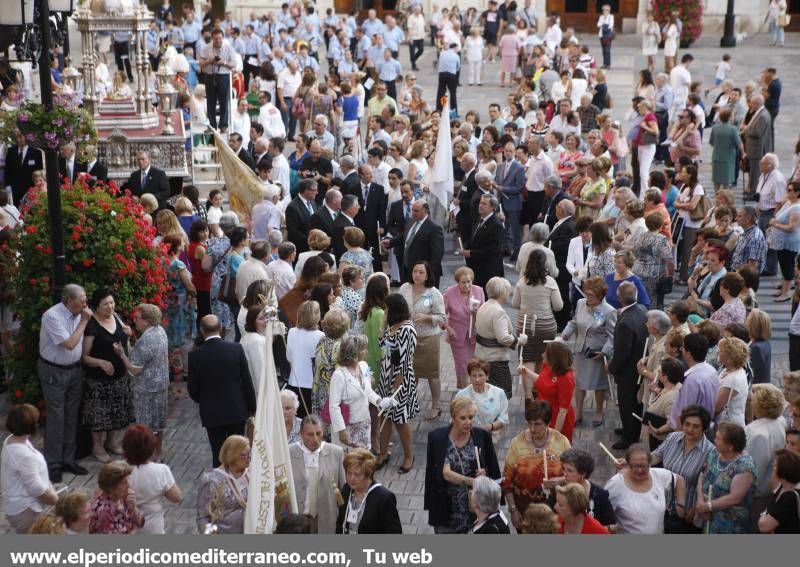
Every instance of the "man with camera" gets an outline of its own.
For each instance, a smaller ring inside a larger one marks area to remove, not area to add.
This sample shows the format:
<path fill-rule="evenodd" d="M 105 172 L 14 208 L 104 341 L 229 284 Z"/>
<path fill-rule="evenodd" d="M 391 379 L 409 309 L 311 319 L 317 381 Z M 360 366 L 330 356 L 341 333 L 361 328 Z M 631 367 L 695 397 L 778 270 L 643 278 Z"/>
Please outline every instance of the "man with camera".
<path fill-rule="evenodd" d="M 227 132 L 229 118 L 228 101 L 230 96 L 231 80 L 231 70 L 235 68 L 235 52 L 231 46 L 223 42 L 223 31 L 216 28 L 212 33 L 212 41 L 201 48 L 199 61 L 201 70 L 205 75 L 205 81 L 207 100 L 207 112 L 210 126 L 217 129 L 217 104 L 219 104 L 219 128 L 222 133 Z"/>

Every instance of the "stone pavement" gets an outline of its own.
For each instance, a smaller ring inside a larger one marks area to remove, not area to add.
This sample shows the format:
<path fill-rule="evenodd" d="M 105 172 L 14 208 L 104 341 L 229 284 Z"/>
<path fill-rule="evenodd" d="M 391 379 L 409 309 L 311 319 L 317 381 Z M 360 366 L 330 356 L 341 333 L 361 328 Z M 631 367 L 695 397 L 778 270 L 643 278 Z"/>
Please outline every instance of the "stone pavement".
<path fill-rule="evenodd" d="M 200 475 L 212 465 L 206 435 L 200 424 L 196 406 L 189 398 L 170 403 L 168 427 L 164 446 L 165 458 L 186 498 L 181 506 L 166 504 L 166 528 L 168 533 L 195 533 L 196 489 Z M 377 474 L 377 479 L 396 494 L 404 533 L 432 533 L 423 504 L 427 433 L 434 428 L 446 425 L 450 419 L 446 407 L 456 390 L 453 362 L 448 346 L 442 341 L 441 357 L 443 386 L 442 399 L 443 415 L 432 423 L 421 418 L 413 423 L 415 462 L 413 470 L 404 476 L 396 471 L 402 460 L 402 451 L 396 438 L 392 458 L 388 466 Z M 778 50 L 769 47 L 766 36 L 758 36 L 746 46 L 731 50 L 734 68 L 731 77 L 740 84 L 765 66 L 772 65 L 783 71 L 784 88 L 782 112 L 778 122 L 778 152 L 785 175 L 791 171 L 791 159 L 797 133 L 794 127 L 800 117 L 799 91 L 800 78 L 790 73 L 793 61 L 800 51 L 800 43 L 790 40 L 786 43 L 797 47 Z M 634 74 L 642 65 L 638 38 L 621 36 L 615 43 L 613 53 L 613 69 L 607 78 L 614 103 L 613 115 L 617 119 L 624 120 L 631 94 Z M 788 345 L 787 330 L 790 317 L 788 304 L 775 304 L 769 296 L 778 280 L 771 278 L 763 282 L 758 296 L 761 307 L 771 315 L 773 322 L 773 381 L 779 385 L 782 372 L 788 367 Z M 604 427 L 596 429 L 586 426 L 576 428 L 573 441 L 576 447 L 588 450 L 598 458 L 593 479 L 602 483 L 614 473 L 611 464 L 598 448 L 597 441 L 610 445 L 615 439 L 613 429 L 618 426 L 618 414 L 615 408 L 609 408 Z M 485 65 L 484 86 L 459 89 L 459 105 L 462 115 L 469 109 L 478 109 L 485 121 L 489 102 L 504 103 L 506 92 L 497 87 L 498 63 Z M 723 50 L 713 47 L 719 39 L 708 38 L 689 51 L 696 57 L 692 76 L 700 77 L 709 85 L 713 85 L 713 66 L 719 59 Z M 520 393 L 516 392 L 510 406 L 511 427 L 496 450 L 502 464 L 510 440 L 525 426 Z M 434 100 L 436 85 L 432 50 L 427 44 L 417 77 L 428 100 Z M 65 473 L 64 480 L 72 487 L 93 491 L 96 487 L 96 475 L 101 465 L 90 458 L 82 463 L 90 469 L 90 476 L 76 477 Z M 463 261 L 451 252 L 456 248 L 449 234 L 446 238 L 446 253 L 442 290 L 453 284 L 452 273 Z M 710 148 L 705 146 L 701 176 L 704 186 L 710 187 Z M 425 384 L 420 384 L 423 415 L 429 405 L 429 393 Z M 5 518 L 0 515 L 0 532 L 10 531 Z M 401 50 L 401 63 L 408 68 L 408 50 Z M 515 284 L 517 276 L 512 269 L 506 269 L 506 276 Z M 667 302 L 678 299 L 680 290 L 676 289 Z M 599 52 L 599 46 L 593 45 L 593 52 Z"/>

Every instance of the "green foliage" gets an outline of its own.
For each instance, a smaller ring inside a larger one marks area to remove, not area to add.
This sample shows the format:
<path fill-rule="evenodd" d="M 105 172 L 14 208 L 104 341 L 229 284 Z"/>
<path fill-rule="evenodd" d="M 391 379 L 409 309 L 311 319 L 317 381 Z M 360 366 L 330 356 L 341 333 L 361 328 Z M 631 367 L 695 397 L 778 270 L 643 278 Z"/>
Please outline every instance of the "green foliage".
<path fill-rule="evenodd" d="M 165 255 L 154 243 L 155 230 L 144 218 L 141 206 L 133 201 L 129 193 L 120 194 L 115 184 L 88 186 L 82 178 L 73 184 L 63 184 L 61 192 L 65 238 L 67 282 L 82 285 L 89 297 L 99 287 L 106 286 L 113 289 L 117 312 L 125 319 L 129 319 L 136 306 L 143 302 L 163 306 L 167 285 Z M 16 228 L 10 245 L 3 245 L 2 253 L 7 264 L 11 264 L 11 275 L 15 298 L 14 305 L 20 324 L 13 354 L 8 362 L 9 392 L 13 401 L 37 403 L 42 399 L 36 370 L 41 316 L 52 304 L 52 250 L 50 244 L 47 193 L 31 189 L 21 210 L 24 222 Z"/>

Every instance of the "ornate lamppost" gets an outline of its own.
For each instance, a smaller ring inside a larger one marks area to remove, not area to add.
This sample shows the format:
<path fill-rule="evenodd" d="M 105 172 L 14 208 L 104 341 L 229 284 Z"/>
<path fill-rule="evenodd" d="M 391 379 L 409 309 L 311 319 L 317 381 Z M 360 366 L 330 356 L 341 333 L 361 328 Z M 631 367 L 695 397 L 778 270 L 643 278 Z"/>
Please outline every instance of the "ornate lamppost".
<path fill-rule="evenodd" d="M 727 0 L 727 7 L 724 22 L 724 34 L 720 42 L 720 46 L 724 48 L 736 47 L 736 39 L 734 31 L 735 25 L 734 0 Z"/>

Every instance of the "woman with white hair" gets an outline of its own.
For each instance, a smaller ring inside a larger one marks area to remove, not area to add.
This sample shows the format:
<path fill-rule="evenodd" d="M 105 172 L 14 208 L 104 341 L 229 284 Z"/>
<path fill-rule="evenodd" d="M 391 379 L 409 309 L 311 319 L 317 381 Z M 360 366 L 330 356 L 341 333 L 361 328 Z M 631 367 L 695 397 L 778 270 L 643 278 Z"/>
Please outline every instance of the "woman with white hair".
<path fill-rule="evenodd" d="M 509 365 L 511 351 L 515 351 L 518 346 L 524 346 L 527 341 L 527 336 L 521 333 L 519 337 L 514 336 L 514 326 L 508 314 L 503 306 L 507 303 L 513 287 L 505 278 L 495 276 L 486 283 L 487 301 L 478 310 L 475 323 L 476 343 L 475 356 L 489 362 L 490 368 L 489 383 L 505 390 L 506 397 L 510 399 L 512 395 L 512 380 Z"/>
<path fill-rule="evenodd" d="M 294 391 L 284 388 L 281 392 L 281 404 L 283 412 L 285 426 L 287 434 L 288 444 L 296 442 L 300 440 L 300 434 L 302 419 L 296 415 L 300 404 L 298 395 Z"/>
<path fill-rule="evenodd" d="M 546 266 L 548 275 L 554 278 L 558 277 L 559 271 L 557 267 L 553 251 L 544 244 L 550 236 L 550 229 L 546 223 L 540 222 L 534 224 L 531 228 L 526 242 L 522 244 L 519 251 L 516 266 L 517 273 L 521 275 L 525 273 L 528 260 L 532 251 L 538 249 L 542 249 L 546 256 Z"/>
<path fill-rule="evenodd" d="M 672 326 L 669 316 L 665 312 L 658 310 L 649 310 L 646 315 L 646 324 L 649 336 L 650 343 L 650 348 L 641 359 L 637 362 L 637 372 L 644 378 L 648 380 L 652 383 L 657 379 L 661 362 L 666 355 L 665 348 L 665 338 Z"/>
<path fill-rule="evenodd" d="M 470 509 L 476 516 L 475 522 L 468 534 L 510 534 L 509 525 L 499 508 L 501 497 L 501 489 L 499 484 L 486 476 L 479 476 L 474 479 L 469 499 Z"/>

